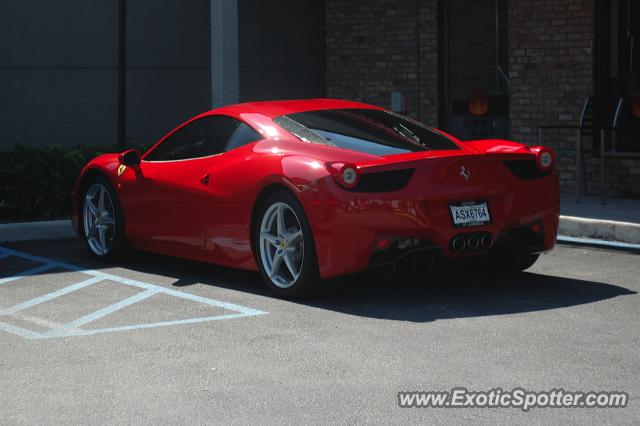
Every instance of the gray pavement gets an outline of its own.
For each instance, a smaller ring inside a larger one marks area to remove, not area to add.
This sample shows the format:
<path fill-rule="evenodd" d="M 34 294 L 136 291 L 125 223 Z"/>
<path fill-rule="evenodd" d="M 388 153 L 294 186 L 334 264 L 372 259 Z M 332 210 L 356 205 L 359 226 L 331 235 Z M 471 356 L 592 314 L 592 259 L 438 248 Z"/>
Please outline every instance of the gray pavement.
<path fill-rule="evenodd" d="M 417 423 L 556 424 L 579 423 L 634 424 L 640 416 L 640 329 L 640 254 L 561 245 L 516 279 L 497 281 L 450 269 L 424 279 L 380 278 L 371 273 L 327 283 L 328 289 L 312 300 L 293 302 L 272 298 L 263 288 L 257 274 L 148 254 L 137 254 L 116 264 L 96 262 L 78 240 L 3 244 L 28 257 L 12 256 L 0 258 L 0 411 L 0 424 L 184 424 Z M 461 386 L 476 390 L 523 388 L 538 391 L 562 388 L 569 390 L 621 390 L 631 394 L 629 407 L 615 409 L 533 409 L 527 413 L 516 409 L 402 409 L 397 406 L 398 390 L 446 390 Z M 40 267 L 40 271 L 20 277 L 15 274 Z"/>

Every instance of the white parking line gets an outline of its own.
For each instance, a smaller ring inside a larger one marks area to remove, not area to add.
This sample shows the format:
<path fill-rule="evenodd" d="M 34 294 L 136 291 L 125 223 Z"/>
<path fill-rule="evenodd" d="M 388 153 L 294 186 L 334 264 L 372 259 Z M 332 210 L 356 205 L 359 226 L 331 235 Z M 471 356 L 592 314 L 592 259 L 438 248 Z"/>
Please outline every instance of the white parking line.
<path fill-rule="evenodd" d="M 16 274 L 12 276 L 0 279 L 0 285 L 13 281 L 14 281 L 27 276 L 38 274 L 54 268 L 56 267 L 52 265 L 47 264 Z"/>
<path fill-rule="evenodd" d="M 266 314 L 266 312 L 244 306 L 208 298 L 170 289 L 144 282 L 114 275 L 95 270 L 85 269 L 79 266 L 53 260 L 13 250 L 0 246 L 0 257 L 14 256 L 40 263 L 44 265 L 1 279 L 0 284 L 18 280 L 26 276 L 38 274 L 56 268 L 79 272 L 92 277 L 83 281 L 0 310 L 0 317 L 12 315 L 44 302 L 55 299 L 100 282 L 107 280 L 118 284 L 140 288 L 144 290 L 135 295 L 64 324 L 60 325 L 45 333 L 39 333 L 0 321 L 0 329 L 28 339 L 46 339 L 60 337 L 82 336 L 105 333 L 186 324 L 191 324 L 212 321 L 246 317 Z M 236 312 L 229 314 L 150 323 L 123 325 L 124 326 L 96 329 L 80 329 L 80 327 L 156 295 L 163 294 Z"/>
<path fill-rule="evenodd" d="M 97 277 L 93 277 L 79 283 L 71 285 L 50 293 L 29 300 L 5 309 L 0 309 L 0 316 L 14 314 L 30 307 L 53 299 L 64 295 L 96 283 L 103 281 L 102 278 Z"/>
<path fill-rule="evenodd" d="M 31 323 L 39 326 L 43 328 L 52 329 L 56 328 L 61 326 L 63 324 L 40 317 L 33 315 L 28 315 L 21 312 L 16 313 L 11 315 L 12 317 L 24 322 Z"/>
<path fill-rule="evenodd" d="M 6 331 L 28 339 L 42 339 L 42 335 L 39 333 L 9 324 L 0 322 L 0 330 Z"/>
<path fill-rule="evenodd" d="M 229 314 L 206 317 L 195 318 L 180 320 L 165 321 L 151 324 L 136 324 L 116 327 L 97 329 L 81 330 L 68 334 L 75 336 L 84 336 L 101 333 L 134 330 L 159 327 L 178 325 L 194 324 L 198 323 L 247 317 L 248 315 L 244 313 L 236 313 L 234 314 Z M 266 314 L 268 312 L 262 312 L 262 314 Z M 253 314 L 257 316 L 261 314 Z"/>
<path fill-rule="evenodd" d="M 149 289 L 121 301 L 120 301 L 70 322 L 58 328 L 44 334 L 43 337 L 47 338 L 51 337 L 62 336 L 68 334 L 70 330 L 77 329 L 82 326 L 96 320 L 136 303 L 141 301 L 158 293 L 159 291 L 155 289 Z"/>

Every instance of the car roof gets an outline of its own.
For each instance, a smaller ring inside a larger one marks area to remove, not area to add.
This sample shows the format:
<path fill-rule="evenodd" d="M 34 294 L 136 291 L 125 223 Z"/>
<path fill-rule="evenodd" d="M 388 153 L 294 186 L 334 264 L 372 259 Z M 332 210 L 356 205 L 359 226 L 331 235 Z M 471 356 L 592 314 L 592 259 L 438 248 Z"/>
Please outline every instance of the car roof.
<path fill-rule="evenodd" d="M 248 113 L 260 114 L 272 118 L 284 115 L 301 112 L 328 109 L 344 109 L 348 108 L 369 109 L 383 109 L 373 105 L 357 102 L 333 99 L 318 98 L 316 99 L 292 100 L 262 101 L 244 103 L 226 106 L 209 111 L 204 114 L 222 114 L 236 116 Z"/>

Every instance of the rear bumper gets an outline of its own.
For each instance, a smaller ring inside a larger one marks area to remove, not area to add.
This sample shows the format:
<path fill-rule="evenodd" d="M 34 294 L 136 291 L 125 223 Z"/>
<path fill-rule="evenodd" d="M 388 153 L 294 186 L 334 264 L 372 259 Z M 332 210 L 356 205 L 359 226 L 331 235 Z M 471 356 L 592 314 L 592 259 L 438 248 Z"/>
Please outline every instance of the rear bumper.
<path fill-rule="evenodd" d="M 468 187 L 462 192 L 453 188 L 447 190 L 433 191 L 429 195 L 414 182 L 401 191 L 390 193 L 379 193 L 359 194 L 341 190 L 329 182 L 319 182 L 319 186 L 313 190 L 303 193 L 303 202 L 313 229 L 320 273 L 325 278 L 357 272 L 365 269 L 374 262 L 379 250 L 378 243 L 380 239 L 418 239 L 424 247 L 437 250 L 444 258 L 459 258 L 473 256 L 489 251 L 489 247 L 467 252 L 455 252 L 451 246 L 452 239 L 457 235 L 471 233 L 489 233 L 496 243 L 519 243 L 532 253 L 551 250 L 555 246 L 559 217 L 559 194 L 557 176 L 553 175 L 531 181 L 521 181 L 493 186 L 489 189 Z M 486 200 L 491 214 L 491 224 L 470 228 L 454 228 L 449 210 L 449 204 L 469 200 Z M 525 238 L 530 224 L 540 223 L 541 231 L 532 238 Z"/>

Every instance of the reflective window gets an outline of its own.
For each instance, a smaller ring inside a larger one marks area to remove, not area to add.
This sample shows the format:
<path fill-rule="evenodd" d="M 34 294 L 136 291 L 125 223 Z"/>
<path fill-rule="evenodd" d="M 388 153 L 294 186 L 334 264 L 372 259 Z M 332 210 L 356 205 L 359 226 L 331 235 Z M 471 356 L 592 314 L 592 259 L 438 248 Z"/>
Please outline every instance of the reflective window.
<path fill-rule="evenodd" d="M 248 125 L 231 117 L 219 115 L 214 115 L 201 118 L 187 125 L 173 133 L 145 157 L 145 161 L 167 161 L 182 160 L 209 156 L 221 153 L 261 139 L 260 135 Z"/>
<path fill-rule="evenodd" d="M 457 145 L 447 137 L 417 122 L 387 111 L 370 109 L 335 109 L 304 112 L 291 114 L 279 117 L 274 120 L 277 124 L 304 141 L 334 146 L 355 151 L 377 155 L 387 155 L 430 150 L 437 150 L 460 149 Z"/>

